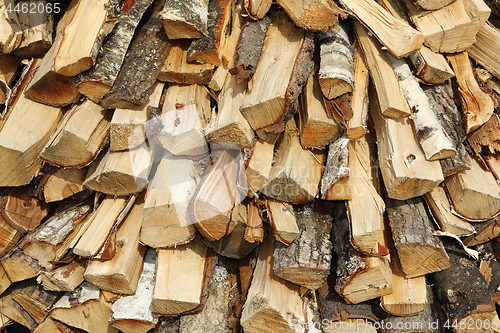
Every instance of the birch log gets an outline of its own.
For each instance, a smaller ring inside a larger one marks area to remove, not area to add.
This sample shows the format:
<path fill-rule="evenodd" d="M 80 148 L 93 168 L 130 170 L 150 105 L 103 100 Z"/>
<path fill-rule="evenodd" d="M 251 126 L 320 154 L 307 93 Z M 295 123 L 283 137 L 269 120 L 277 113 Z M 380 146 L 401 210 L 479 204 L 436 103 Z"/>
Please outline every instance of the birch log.
<path fill-rule="evenodd" d="M 192 39 L 204 37 L 208 34 L 207 28 L 208 10 L 208 6 L 209 0 L 183 1 L 170 0 L 165 3 L 163 10 L 160 14 L 162 23 L 166 33 L 169 39 Z"/>

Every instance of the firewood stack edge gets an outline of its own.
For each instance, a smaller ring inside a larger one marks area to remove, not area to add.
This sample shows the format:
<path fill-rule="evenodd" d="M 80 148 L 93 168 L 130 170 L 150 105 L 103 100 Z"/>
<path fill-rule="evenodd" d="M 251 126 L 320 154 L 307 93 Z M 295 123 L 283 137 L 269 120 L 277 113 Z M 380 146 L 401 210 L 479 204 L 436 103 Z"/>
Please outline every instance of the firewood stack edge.
<path fill-rule="evenodd" d="M 124 333 L 397 332 L 500 332 L 500 134 L 500 3 L 496 0 L 120 0 L 0 0 L 0 328 L 5 332 Z"/>

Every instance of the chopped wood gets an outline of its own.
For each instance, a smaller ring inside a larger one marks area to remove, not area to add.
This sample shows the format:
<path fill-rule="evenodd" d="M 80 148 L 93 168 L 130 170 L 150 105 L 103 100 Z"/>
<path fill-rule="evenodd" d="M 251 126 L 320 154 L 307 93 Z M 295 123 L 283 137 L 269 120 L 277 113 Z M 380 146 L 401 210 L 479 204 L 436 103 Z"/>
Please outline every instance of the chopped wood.
<path fill-rule="evenodd" d="M 436 10 L 444 7 L 454 2 L 456 0 L 412 0 L 415 4 L 417 6 L 425 10 Z"/>
<path fill-rule="evenodd" d="M 214 69 L 214 65 L 208 63 L 204 64 L 189 63 L 187 60 L 187 52 L 191 42 L 190 40 L 176 40 L 171 42 L 172 45 L 167 57 L 159 73 L 157 78 L 159 81 L 172 82 L 182 84 L 209 84 L 213 76 Z"/>
<path fill-rule="evenodd" d="M 68 264 L 57 268 L 49 272 L 45 271 L 41 272 L 37 279 L 37 282 L 42 285 L 45 290 L 56 291 L 65 291 L 70 292 L 76 289 L 80 285 L 84 282 L 84 274 L 87 264 L 85 261 L 77 261 L 75 260 Z"/>
<path fill-rule="evenodd" d="M 169 39 L 194 39 L 203 37 L 208 35 L 207 27 L 208 11 L 208 6 L 209 0 L 183 1 L 167 0 L 160 14 L 161 20 L 166 33 Z"/>
<path fill-rule="evenodd" d="M 259 20 L 264 18 L 269 10 L 271 6 L 272 2 L 272 0 L 244 0 L 244 6 L 249 16 L 255 20 Z"/>
<path fill-rule="evenodd" d="M 329 146 L 326 164 L 321 180 L 321 198 L 327 200 L 348 200 L 352 199 L 352 180 L 349 176 L 350 172 L 350 166 L 352 154 L 352 147 L 350 139 L 347 136 L 343 135 Z"/>
<path fill-rule="evenodd" d="M 460 237 L 470 235 L 476 231 L 473 226 L 468 222 L 458 217 L 453 213 L 453 209 L 444 188 L 440 186 L 438 186 L 424 195 L 426 202 L 429 207 L 436 222 L 441 230 L 445 232 L 449 232 Z"/>
<path fill-rule="evenodd" d="M 300 233 L 297 223 L 293 207 L 289 204 L 282 202 L 269 199 L 266 204 L 268 209 L 269 221 L 274 231 L 274 235 L 276 239 L 286 245 L 290 245 L 297 237 Z"/>
<path fill-rule="evenodd" d="M 472 59 L 483 66 L 497 78 L 500 78 L 500 67 L 495 57 L 500 47 L 500 31 L 490 23 L 486 21 L 481 27 L 476 35 L 476 42 L 467 51 Z"/>
<path fill-rule="evenodd" d="M 500 212 L 500 188 L 491 172 L 482 169 L 478 162 L 471 158 L 471 169 L 462 173 L 458 173 L 446 178 L 445 182 L 448 192 L 453 203 L 453 206 L 458 215 L 470 220 L 483 220 L 491 218 Z"/>
<path fill-rule="evenodd" d="M 335 120 L 328 117 L 318 81 L 311 75 L 308 80 L 303 92 L 300 97 L 298 109 L 299 121 L 299 127 L 300 141 L 303 148 L 312 148 L 323 149 L 338 138 L 341 132 L 341 127 Z"/>
<path fill-rule="evenodd" d="M 21 237 L 21 233 L 15 228 L 13 228 L 0 214 L 0 256 L 2 256 L 11 250 L 17 243 Z"/>
<path fill-rule="evenodd" d="M 3 55 L 0 54 L 0 105 L 5 104 L 7 100 L 10 96 L 11 90 L 13 87 L 15 77 L 21 66 L 21 59 L 11 54 Z"/>
<path fill-rule="evenodd" d="M 89 100 L 87 100 L 80 104 L 75 104 L 63 117 L 56 130 L 41 153 L 40 158 L 51 164 L 66 167 L 76 167 L 81 168 L 91 163 L 96 157 L 98 153 L 102 148 L 106 139 L 109 134 L 111 115 L 111 111 L 103 109 L 98 105 Z"/>
<path fill-rule="evenodd" d="M 38 227 L 49 211 L 49 206 L 43 201 L 29 195 L 27 187 L 21 187 L 12 189 L 7 198 L 5 198 L 0 207 L 0 211 L 6 222 L 21 233 L 26 233 L 33 230 Z"/>
<path fill-rule="evenodd" d="M 247 184 L 250 190 L 254 193 L 256 193 L 261 190 L 264 185 L 268 182 L 270 173 L 272 168 L 275 143 L 279 135 L 274 133 L 270 133 L 266 135 L 266 140 L 258 139 L 253 148 L 252 155 L 246 168 L 246 174 Z"/>
<path fill-rule="evenodd" d="M 37 325 L 37 322 L 31 317 L 29 313 L 25 310 L 13 299 L 11 293 L 0 298 L 0 311 L 2 314 L 2 320 L 6 319 L 10 319 L 19 324 L 25 327 L 30 331 L 33 331 Z"/>
<path fill-rule="evenodd" d="M 262 189 L 262 193 L 272 198 L 286 202 L 297 204 L 304 203 L 312 201 L 318 192 L 318 187 L 321 177 L 323 160 L 323 156 L 321 152 L 308 150 L 303 149 L 300 144 L 298 130 L 293 119 L 286 124 L 286 129 L 276 148 L 275 163 L 272 167 L 267 182 Z M 296 161 L 302 161 L 301 166 L 297 165 Z"/>
<path fill-rule="evenodd" d="M 209 83 L 208 84 L 208 88 L 209 88 L 214 91 L 220 91 L 222 88 L 225 82 L 227 76 L 230 70 L 226 67 L 228 66 L 221 65 L 215 70 L 213 75 Z"/>
<path fill-rule="evenodd" d="M 341 3 L 348 9 L 350 14 L 354 15 L 366 28 L 371 31 L 376 38 L 394 55 L 399 58 L 407 56 L 411 53 L 420 49 L 424 40 L 424 35 L 420 32 L 410 26 L 402 20 L 393 16 L 390 12 L 374 1 L 369 1 L 361 2 L 354 0 L 342 0 Z M 354 21 L 356 25 L 359 21 Z M 357 32 L 360 29 L 356 28 Z"/>
<path fill-rule="evenodd" d="M 281 6 L 299 28 L 311 31 L 321 31 L 334 30 L 338 29 L 338 16 L 346 17 L 346 15 L 333 1 L 325 0 L 303 0 L 299 1 L 285 0 L 277 0 L 278 4 Z"/>
<path fill-rule="evenodd" d="M 210 263 L 209 254 L 207 248 L 199 236 L 187 245 L 181 245 L 171 249 L 157 249 L 156 270 L 155 285 L 152 303 L 152 311 L 154 315 L 175 315 L 193 310 L 202 304 L 201 301 L 205 276 L 205 267 Z"/>
<path fill-rule="evenodd" d="M 248 216 L 247 219 L 247 223 L 244 235 L 245 240 L 250 243 L 262 242 L 264 238 L 264 234 L 263 221 L 260 215 L 259 210 L 260 208 L 258 203 L 252 200 L 248 202 L 247 211 Z"/>
<path fill-rule="evenodd" d="M 367 133 L 368 111 L 369 103 L 368 96 L 369 76 L 369 72 L 364 59 L 359 53 L 356 53 L 354 57 L 355 66 L 354 67 L 354 87 L 351 100 L 352 118 L 348 120 L 347 125 L 346 134 L 351 140 L 359 139 Z"/>
<path fill-rule="evenodd" d="M 374 37 L 369 35 L 368 32 L 359 22 L 355 21 L 354 25 L 358 40 L 375 87 L 378 101 L 382 115 L 396 118 L 407 117 L 412 113 L 401 91 L 397 80 L 386 54 L 382 49 L 381 46 Z M 374 99 L 370 98 L 370 102 L 374 103 Z"/>
<path fill-rule="evenodd" d="M 60 293 L 51 291 L 46 291 L 34 281 L 30 280 L 17 285 L 15 290 L 9 295 L 12 295 L 12 299 L 18 303 L 38 324 L 42 323 L 48 315 L 53 304 L 58 300 Z"/>
<path fill-rule="evenodd" d="M 147 20 L 144 25 L 139 27 L 135 33 L 135 37 L 131 42 L 118 74 L 111 89 L 110 88 L 98 103 L 105 108 L 126 108 L 143 107 L 148 103 L 150 96 L 153 92 L 156 79 L 161 67 L 165 62 L 167 56 L 171 46 L 165 33 L 158 14 L 161 11 L 166 0 L 161 0 L 154 3 L 145 15 Z"/>
<path fill-rule="evenodd" d="M 144 0 L 132 1 L 128 0 L 122 11 L 118 15 L 116 23 L 113 29 L 104 41 L 93 67 L 90 70 L 79 75 L 77 79 L 78 87 L 78 91 L 97 104 L 102 98 L 113 86 L 116 80 L 130 44 L 134 35 L 135 29 L 146 10 L 154 0 Z"/>
<path fill-rule="evenodd" d="M 313 34 L 297 28 L 284 12 L 278 12 L 274 17 L 268 30 L 257 68 L 252 80 L 252 86 L 245 96 L 240 109 L 252 128 L 260 133 L 267 132 L 282 132 L 287 121 L 295 114 L 298 103 L 299 94 L 313 70 L 312 56 L 314 48 Z"/>
<path fill-rule="evenodd" d="M 83 184 L 88 170 L 85 168 L 78 169 L 74 168 L 67 168 L 69 169 L 62 168 L 49 175 L 48 178 L 43 186 L 43 194 L 44 200 L 48 203 L 65 199 L 74 195 L 84 190 Z"/>
<path fill-rule="evenodd" d="M 477 245 L 486 243 L 500 235 L 500 222 L 497 216 L 494 218 L 490 219 L 483 222 L 473 224 L 474 230 L 475 228 L 475 233 L 467 237 L 463 240 L 464 244 L 469 247 Z"/>
<path fill-rule="evenodd" d="M 424 82 L 428 84 L 438 84 L 443 83 L 455 76 L 455 74 L 446 60 L 444 56 L 431 50 L 424 45 L 420 50 L 409 55 L 409 58 L 416 69 L 415 74 Z"/>
<path fill-rule="evenodd" d="M 18 247 L 12 251 L 2 258 L 2 263 L 4 270 L 7 274 L 9 278 L 12 283 L 29 279 L 35 277 L 39 275 L 43 268 L 38 263 L 38 261 L 27 255 L 22 251 Z"/>
<path fill-rule="evenodd" d="M 10 3 L 11 9 L 15 4 L 13 0 L 8 0 L 1 3 L 0 8 L 0 18 L 1 24 L 3 28 L 0 34 L 0 53 L 7 54 L 11 53 L 13 51 L 18 47 L 22 40 L 22 34 L 20 33 L 22 29 L 16 15 L 11 12 L 9 13 L 7 12 L 7 8 Z"/>
<path fill-rule="evenodd" d="M 301 323 L 305 322 L 304 304 L 299 292 L 299 286 L 276 277 L 273 272 L 273 257 L 274 247 L 268 238 L 261 244 L 256 265 L 251 284 L 241 317 L 241 325 L 246 332 L 254 333 L 271 330 L 274 332 L 285 332 L 290 331 L 290 324 L 292 320 L 296 320 Z"/>
<path fill-rule="evenodd" d="M 497 114 L 493 114 L 491 118 L 483 125 L 475 131 L 468 135 L 467 140 L 476 155 L 486 155 L 486 156 L 500 152 L 500 118 Z"/>

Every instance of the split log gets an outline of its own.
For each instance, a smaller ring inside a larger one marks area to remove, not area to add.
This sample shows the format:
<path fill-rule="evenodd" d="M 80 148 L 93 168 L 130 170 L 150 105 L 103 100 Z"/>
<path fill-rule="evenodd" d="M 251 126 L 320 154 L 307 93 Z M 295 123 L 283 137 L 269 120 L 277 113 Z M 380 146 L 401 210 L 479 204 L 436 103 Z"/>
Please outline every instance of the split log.
<path fill-rule="evenodd" d="M 0 311 L 2 314 L 2 320 L 10 319 L 19 324 L 25 327 L 30 331 L 32 331 L 37 327 L 37 322 L 31 317 L 29 313 L 22 308 L 14 299 L 13 301 L 12 295 L 8 294 L 10 295 L 6 295 L 0 299 Z"/>
<path fill-rule="evenodd" d="M 445 134 L 440 124 L 436 115 L 432 112 L 427 97 L 412 73 L 408 65 L 405 60 L 396 58 L 389 54 L 387 56 L 390 63 L 398 80 L 400 88 L 413 113 L 412 119 L 416 135 L 418 140 L 427 160 L 432 161 L 456 156 L 456 151 L 451 141 Z"/>
<path fill-rule="evenodd" d="M 343 135 L 328 147 L 328 153 L 326 165 L 321 180 L 321 198 L 327 200 L 348 200 L 352 199 L 352 178 L 349 176 L 350 172 L 350 165 L 352 162 L 352 154 L 353 156 L 351 141 L 347 136 Z"/>
<path fill-rule="evenodd" d="M 76 167 L 80 168 L 89 164 L 93 161 L 104 144 L 105 140 L 109 134 L 111 115 L 111 111 L 102 109 L 100 106 L 86 99 L 83 103 L 75 105 L 65 114 L 56 130 L 40 155 L 43 160 L 51 164 L 66 167 Z"/>
<path fill-rule="evenodd" d="M 416 69 L 415 73 L 424 83 L 431 84 L 438 84 L 443 83 L 455 76 L 455 74 L 446 60 L 444 56 L 431 50 L 424 45 L 420 50 L 409 55 L 409 58 Z"/>
<path fill-rule="evenodd" d="M 364 59 L 358 52 L 354 57 L 355 64 L 354 69 L 354 88 L 351 100 L 351 106 L 353 114 L 351 119 L 348 120 L 347 125 L 346 134 L 351 140 L 359 139 L 367 133 L 368 111 L 369 105 L 368 96 L 369 76 L 369 72 Z"/>
<path fill-rule="evenodd" d="M 207 240 L 211 241 L 220 239 L 225 235 L 230 233 L 230 224 L 232 211 L 236 204 L 241 202 L 246 195 L 246 191 L 242 191 L 243 186 L 245 186 L 243 160 L 240 151 L 232 150 L 224 150 L 213 164 L 211 169 L 202 179 L 197 188 L 196 192 L 190 201 L 188 208 L 192 220 L 199 231 Z"/>
<path fill-rule="evenodd" d="M 477 42 L 476 41 L 475 36 L 482 25 L 486 23 L 491 14 L 491 10 L 489 6 L 482 0 L 464 0 L 464 7 L 467 14 L 472 22 L 470 29 L 474 34 L 474 38 L 473 43 Z"/>
<path fill-rule="evenodd" d="M 58 299 L 61 293 L 50 291 L 45 291 L 41 286 L 30 280 L 31 281 L 26 281 L 16 286 L 15 290 L 11 293 L 12 299 L 20 305 L 38 324 L 42 323 L 49 314 L 52 306 Z"/>
<path fill-rule="evenodd" d="M 50 317 L 72 327 L 77 328 L 89 333 L 100 333 L 104 332 L 111 333 L 115 333 L 119 331 L 112 327 L 108 323 L 108 319 L 111 313 L 111 304 L 107 302 L 101 294 L 98 288 L 86 282 L 81 286 L 71 293 L 67 293 L 58 300 L 51 311 Z"/>
<path fill-rule="evenodd" d="M 368 35 L 368 32 L 359 22 L 355 21 L 354 25 L 357 36 L 368 67 L 376 90 L 378 103 L 380 106 L 380 111 L 382 115 L 397 118 L 409 116 L 411 113 L 410 109 L 401 91 L 397 80 L 386 54 L 382 50 L 381 46 L 373 36 Z"/>
<path fill-rule="evenodd" d="M 424 40 L 424 35 L 420 32 L 410 26 L 405 22 L 395 17 L 380 5 L 374 1 L 361 2 L 354 0 L 342 0 L 341 3 L 348 9 L 350 14 L 354 15 L 367 29 L 371 31 L 376 38 L 394 55 L 399 58 L 404 57 L 415 51 L 420 49 Z"/>
<path fill-rule="evenodd" d="M 255 20 L 259 20 L 264 18 L 269 10 L 272 4 L 272 0 L 244 0 L 244 6 L 249 16 Z"/>
<path fill-rule="evenodd" d="M 135 29 L 146 10 L 154 0 L 140 0 L 138 1 L 128 1 L 119 14 L 118 13 L 117 21 L 113 29 L 104 41 L 93 67 L 88 71 L 80 74 L 77 79 L 78 87 L 78 91 L 97 104 L 102 98 L 113 86 L 119 73 L 127 51 L 134 35 Z"/>
<path fill-rule="evenodd" d="M 14 81 L 19 70 L 21 66 L 21 59 L 11 54 L 4 55 L 0 55 L 0 105 L 4 105 L 10 97 L 11 89 L 13 87 Z"/>
<path fill-rule="evenodd" d="M 166 1 L 163 9 L 160 14 L 161 20 L 166 33 L 169 39 L 194 39 L 203 37 L 208 35 L 207 27 L 208 11 L 208 6 L 209 0 L 198 0 L 189 2 L 177 1 Z"/>
<path fill-rule="evenodd" d="M 2 256 L 11 250 L 17 243 L 21 237 L 21 233 L 15 228 L 13 228 L 0 214 L 0 256 Z M 0 290 L 1 292 L 1 287 Z"/>
<path fill-rule="evenodd" d="M 474 76 L 469 58 L 467 52 L 463 52 L 461 53 L 447 56 L 455 72 L 460 94 L 466 129 L 467 134 L 468 134 L 487 122 L 493 113 L 494 107 L 494 102 L 490 96 L 481 90 Z"/>
<path fill-rule="evenodd" d="M 76 261 L 76 260 L 64 266 L 59 267 L 49 272 L 45 271 L 41 272 L 37 279 L 37 282 L 42 285 L 45 290 L 56 291 L 63 291 L 70 292 L 76 289 L 80 285 L 84 282 L 84 273 L 87 265 L 86 261 Z"/>
<path fill-rule="evenodd" d="M 112 313 L 109 319 L 109 323 L 115 328 L 128 333 L 144 333 L 156 326 L 158 318 L 153 318 L 150 307 L 153 297 L 154 283 L 154 279 L 156 264 L 156 250 L 149 248 L 146 252 L 144 259 L 144 263 L 135 293 L 130 296 L 123 297 L 114 302 L 112 308 Z"/>
<path fill-rule="evenodd" d="M 470 220 L 482 220 L 491 218 L 500 212 L 500 188 L 491 172 L 482 169 L 478 162 L 471 158 L 471 169 L 462 173 L 458 173 L 446 178 L 445 182 L 448 192 L 453 203 L 453 206 L 458 214 Z"/>
<path fill-rule="evenodd" d="M 441 126 L 456 148 L 457 154 L 452 158 L 448 158 L 439 161 L 445 178 L 455 173 L 464 171 L 470 169 L 470 158 L 462 142 L 466 139 L 466 135 L 462 113 L 458 108 L 454 99 L 455 95 L 450 82 L 446 84 L 433 86 L 431 87 L 423 87 L 431 108 L 433 112 L 437 116 Z"/>
<path fill-rule="evenodd" d="M 275 162 L 271 169 L 268 181 L 261 190 L 263 194 L 275 199 L 296 204 L 304 203 L 312 201 L 318 192 L 318 187 L 321 177 L 323 160 L 323 156 L 320 152 L 307 150 L 303 149 L 300 144 L 298 130 L 295 125 L 295 121 L 292 118 L 286 125 L 286 129 L 276 149 Z M 302 162 L 300 166 L 295 162 L 300 160 Z"/>
<path fill-rule="evenodd" d="M 299 118 L 299 127 L 300 141 L 303 148 L 312 148 L 323 149 L 328 145 L 337 139 L 340 135 L 341 127 L 335 120 L 328 117 L 321 92 L 320 85 L 312 74 L 308 80 L 303 92 L 299 98 L 298 112 Z"/>
<path fill-rule="evenodd" d="M 18 247 L 12 251 L 2 258 L 2 264 L 5 272 L 12 283 L 29 279 L 38 276 L 43 269 L 38 263 L 38 261 L 27 255 L 22 251 Z"/>
<path fill-rule="evenodd" d="M 424 197 L 430 209 L 435 220 L 442 231 L 451 233 L 457 236 L 467 236 L 475 232 L 474 227 L 469 223 L 453 214 L 452 207 L 444 188 L 440 186 L 438 186 L 424 195 Z"/>
<path fill-rule="evenodd" d="M 212 117 L 210 102 L 210 96 L 207 91 L 203 86 L 195 85 L 184 86 L 178 85 L 170 85 L 166 91 L 165 96 L 165 101 L 162 107 L 161 120 L 164 127 L 155 134 L 155 140 L 164 148 L 174 155 L 186 155 L 190 156 L 205 155 L 208 153 L 208 149 L 203 130 Z"/>
<path fill-rule="evenodd" d="M 262 242 L 264 238 L 263 218 L 262 220 L 259 210 L 260 208 L 258 203 L 253 201 L 248 201 L 247 212 L 248 215 L 246 229 L 244 235 L 244 239 L 250 243 Z"/>
<path fill-rule="evenodd" d="M 331 254 L 333 246 L 330 240 L 330 236 L 333 217 L 329 214 L 333 206 L 331 202 L 316 200 L 311 203 L 294 207 L 295 216 L 299 230 L 299 235 L 288 247 L 276 241 L 273 257 L 273 272 L 275 276 L 312 290 L 318 289 L 326 279 L 330 271 L 332 256 Z"/>
<path fill-rule="evenodd" d="M 165 62 L 160 70 L 157 79 L 160 81 L 172 82 L 182 84 L 193 84 L 206 85 L 211 81 L 214 69 L 214 65 L 208 63 L 204 64 L 199 64 L 189 63 L 187 60 L 187 53 L 191 40 L 177 40 L 171 42 L 172 45 Z"/>
<path fill-rule="evenodd" d="M 149 146 L 149 142 L 145 142 L 138 147 L 134 149 L 122 151 L 104 151 L 89 168 L 86 178 L 83 184 L 86 187 L 110 195 L 121 196 L 140 193 L 149 183 L 148 179 L 155 153 L 153 148 Z"/>
<path fill-rule="evenodd" d="M 270 173 L 272 167 L 275 143 L 279 135 L 274 133 L 266 134 L 266 140 L 258 139 L 255 144 L 246 170 L 247 185 L 254 194 L 261 190 L 264 185 L 268 182 Z"/>
<path fill-rule="evenodd" d="M 305 322 L 304 304 L 299 292 L 299 286 L 293 284 L 279 278 L 274 275 L 272 267 L 274 248 L 269 238 L 261 244 L 255 269 L 247 299 L 243 308 L 241 319 L 241 325 L 246 333 L 255 333 L 270 330 L 274 332 L 287 332 L 291 331 L 289 326 L 293 319 L 299 322 Z"/>
<path fill-rule="evenodd" d="M 318 74 L 319 84 L 324 95 L 327 99 L 332 99 L 353 91 L 355 82 L 354 72 L 353 51 L 353 47 L 347 34 L 347 28 L 345 24 L 339 24 L 340 30 L 335 34 L 329 30 L 319 35 L 318 42 L 320 45 L 320 54 L 321 60 Z"/>
<path fill-rule="evenodd" d="M 6 222 L 21 233 L 26 233 L 35 229 L 39 226 L 41 222 L 49 212 L 49 205 L 43 201 L 33 197 L 29 196 L 27 187 L 20 187 L 11 190 L 7 198 L 5 198 L 0 207 L 0 211 Z"/>
<path fill-rule="evenodd" d="M 431 11 L 432 10 L 436 10 L 444 7 L 454 2 L 454 0 L 412 0 L 415 4 L 417 6 L 422 9 Z"/>
<path fill-rule="evenodd" d="M 439 238 L 433 235 L 434 228 L 427 212 L 422 198 L 414 198 L 404 201 L 387 199 L 387 210 L 392 236 L 402 270 L 406 278 L 411 278 L 446 269 L 450 267 L 450 260 Z"/>
<path fill-rule="evenodd" d="M 63 168 L 58 170 L 54 173 L 48 176 L 47 180 L 43 186 L 43 192 L 44 200 L 48 203 L 65 199 L 79 193 L 84 190 L 83 183 L 87 173 L 87 168 L 77 169 L 65 169 Z"/>
<path fill-rule="evenodd" d="M 229 72 L 229 70 L 226 66 L 222 65 L 218 67 L 217 67 L 209 83 L 208 84 L 208 88 L 209 88 L 214 91 L 220 91 L 222 88 Z"/>
<path fill-rule="evenodd" d="M 0 34 L 0 53 L 7 54 L 11 53 L 17 47 L 18 47 L 22 40 L 22 34 L 18 33 L 22 31 L 20 24 L 17 19 L 17 16 L 7 12 L 7 8 L 10 3 L 11 9 L 15 8 L 15 4 L 13 0 L 8 0 L 3 2 L 0 6 L 0 20 L 3 28 Z"/>
<path fill-rule="evenodd" d="M 165 62 L 167 56 L 171 46 L 165 33 L 158 13 L 161 11 L 166 0 L 161 0 L 154 3 L 152 7 L 144 15 L 147 20 L 145 24 L 137 29 L 135 33 L 135 37 L 131 42 L 118 74 L 111 89 L 109 89 L 99 102 L 102 107 L 110 109 L 113 108 L 127 108 L 142 107 L 147 104 L 153 91 L 156 80 L 161 67 Z"/>
<path fill-rule="evenodd" d="M 247 93 L 240 108 L 243 114 L 253 129 L 260 132 L 280 132 L 284 130 L 285 124 L 295 113 L 298 103 L 298 98 L 302 89 L 313 70 L 313 63 L 312 58 L 314 47 L 313 34 L 297 28 L 284 12 L 278 12 L 274 17 L 268 30 L 257 68 L 252 80 L 252 86 Z"/>
<path fill-rule="evenodd" d="M 427 161 L 418 143 L 411 127 L 410 120 L 406 118 L 395 119 L 386 117 L 381 114 L 379 106 L 373 91 L 370 94 L 371 107 L 371 116 L 373 120 L 377 136 L 379 164 L 382 166 L 381 171 L 384 182 L 387 189 L 388 197 L 393 199 L 404 200 L 422 195 L 435 187 L 443 181 L 443 175 L 438 161 Z"/>
<path fill-rule="evenodd" d="M 311 31 L 320 31 L 324 32 L 328 30 L 338 30 L 338 15 L 341 15 L 345 19 L 346 15 L 333 1 L 323 0 L 304 0 L 296 2 L 289 0 L 278 0 L 277 3 L 281 6 L 299 28 Z"/>
<path fill-rule="evenodd" d="M 121 222 L 133 204 L 135 197 L 115 197 L 107 196 L 96 211 L 91 215 L 87 226 L 77 243 L 73 248 L 73 252 L 77 255 L 84 257 L 91 257 L 97 254 L 106 240 L 113 227 Z"/>
<path fill-rule="evenodd" d="M 467 140 L 475 154 L 478 156 L 490 154 L 494 154 L 500 151 L 500 118 L 497 114 L 493 114 L 491 118 L 483 125 L 477 130 L 468 135 Z"/>
<path fill-rule="evenodd" d="M 164 85 L 163 83 L 157 83 L 151 96 L 148 104 L 145 108 L 123 109 L 116 109 L 113 113 L 113 118 L 111 119 L 110 132 L 110 151 L 117 151 L 136 148 L 145 142 L 148 137 L 153 135 L 153 133 L 147 133 L 148 116 L 148 112 L 159 107 L 160 101 L 162 96 Z"/>
<path fill-rule="evenodd" d="M 500 222 L 498 216 L 497 217 L 478 223 L 474 223 L 473 226 L 475 230 L 475 233 L 463 239 L 464 244 L 469 247 L 477 245 L 486 243 L 493 239 L 497 238 L 500 234 Z"/>
<path fill-rule="evenodd" d="M 496 55 L 500 49 L 500 31 L 490 23 L 486 22 L 479 30 L 476 35 L 476 42 L 467 51 L 472 59 L 483 66 L 497 78 L 500 78 L 500 66 L 496 60 Z"/>
<path fill-rule="evenodd" d="M 266 203 L 269 218 L 269 222 L 273 229 L 276 240 L 286 245 L 290 245 L 300 234 L 300 231 L 298 227 L 293 207 L 289 204 L 282 202 L 269 199 Z"/>
<path fill-rule="evenodd" d="M 152 303 L 152 311 L 154 315 L 167 315 L 171 316 L 197 309 L 201 305 L 202 295 L 204 291 L 204 279 L 211 260 L 207 248 L 203 243 L 202 239 L 198 237 L 188 244 L 179 246 L 171 249 L 157 249 L 155 286 Z"/>
<path fill-rule="evenodd" d="M 241 148 L 248 148 L 252 146 L 254 141 L 254 133 L 248 122 L 239 110 L 244 97 L 244 93 L 247 87 L 245 83 L 237 85 L 236 77 L 226 73 L 224 84 L 219 94 L 218 105 L 218 113 L 214 115 L 211 122 L 205 127 L 206 140 L 213 142 L 225 142 L 235 144 Z"/>

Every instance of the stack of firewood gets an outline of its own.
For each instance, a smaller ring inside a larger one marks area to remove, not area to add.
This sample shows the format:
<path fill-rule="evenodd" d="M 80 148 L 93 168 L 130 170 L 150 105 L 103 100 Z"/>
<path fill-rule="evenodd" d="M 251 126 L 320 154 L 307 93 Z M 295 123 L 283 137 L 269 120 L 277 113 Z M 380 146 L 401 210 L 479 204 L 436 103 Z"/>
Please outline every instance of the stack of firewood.
<path fill-rule="evenodd" d="M 500 120 L 497 107 L 500 103 L 500 5 L 498 0 L 325 0 L 202 0 L 0 0 L 0 329 L 9 332 L 155 332 L 159 333 L 244 332 L 500 332 L 496 302 L 500 300 Z"/>

